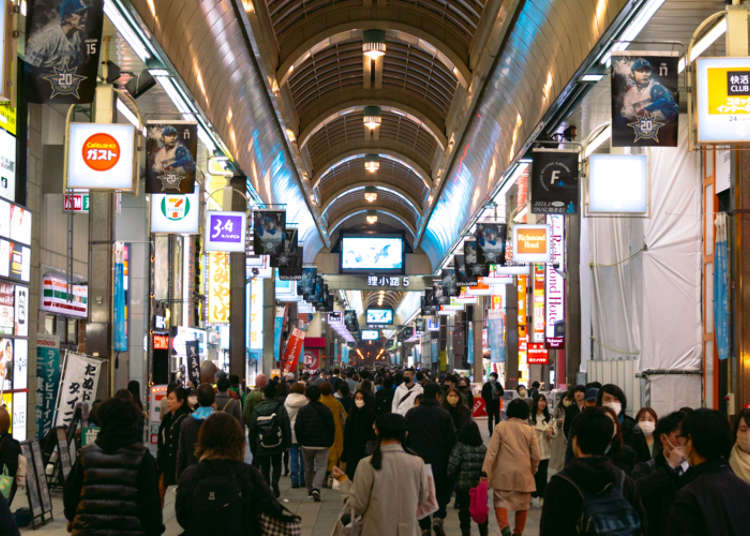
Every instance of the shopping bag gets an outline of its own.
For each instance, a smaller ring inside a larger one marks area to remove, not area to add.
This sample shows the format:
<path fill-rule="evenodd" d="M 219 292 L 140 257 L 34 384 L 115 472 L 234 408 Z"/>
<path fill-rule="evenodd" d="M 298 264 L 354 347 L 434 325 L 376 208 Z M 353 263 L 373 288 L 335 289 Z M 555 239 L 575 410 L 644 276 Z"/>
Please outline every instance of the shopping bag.
<path fill-rule="evenodd" d="M 15 478 L 8 474 L 8 470 L 7 465 L 4 465 L 2 474 L 0 474 L 0 492 L 6 500 L 10 497 L 12 485 Z"/>
<path fill-rule="evenodd" d="M 352 508 L 347 504 L 345 504 L 339 517 L 332 533 L 332 536 L 361 536 L 363 529 L 363 516 L 356 516 Z"/>
<path fill-rule="evenodd" d="M 488 502 L 488 485 L 487 480 L 481 480 L 479 484 L 469 490 L 470 501 L 469 510 L 472 520 L 479 524 L 483 524 L 487 521 L 489 513 Z"/>
<path fill-rule="evenodd" d="M 423 471 L 423 486 L 425 486 L 428 491 L 428 495 L 427 500 L 423 503 L 418 505 L 417 512 L 417 519 L 422 519 L 434 513 L 440 508 L 437 500 L 435 482 L 431 466 L 430 464 L 425 464 Z"/>

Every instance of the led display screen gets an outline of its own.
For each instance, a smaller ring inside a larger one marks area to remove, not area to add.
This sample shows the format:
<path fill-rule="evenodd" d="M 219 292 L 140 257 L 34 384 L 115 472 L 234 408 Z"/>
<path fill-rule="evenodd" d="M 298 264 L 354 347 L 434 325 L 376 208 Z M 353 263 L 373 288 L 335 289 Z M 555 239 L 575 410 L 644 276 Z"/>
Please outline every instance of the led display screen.
<path fill-rule="evenodd" d="M 366 310 L 366 324 L 393 324 L 393 310 L 389 308 L 371 308 Z"/>
<path fill-rule="evenodd" d="M 378 340 L 379 338 L 379 330 L 374 330 L 366 329 L 361 331 L 361 336 L 363 341 L 371 341 Z"/>
<path fill-rule="evenodd" d="M 373 236 L 351 235 L 342 237 L 341 241 L 340 266 L 342 273 L 371 273 L 375 272 L 386 273 L 404 273 L 404 242 L 402 236 Z"/>

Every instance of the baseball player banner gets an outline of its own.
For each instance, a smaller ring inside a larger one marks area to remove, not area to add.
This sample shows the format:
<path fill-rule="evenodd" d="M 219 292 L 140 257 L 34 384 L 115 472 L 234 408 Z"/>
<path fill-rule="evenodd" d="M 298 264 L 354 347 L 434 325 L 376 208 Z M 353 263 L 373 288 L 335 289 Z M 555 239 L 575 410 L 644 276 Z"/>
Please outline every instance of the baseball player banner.
<path fill-rule="evenodd" d="M 279 269 L 279 278 L 282 280 L 299 280 L 302 276 L 302 262 L 303 248 L 298 243 L 298 229 L 286 229 L 286 235 L 282 253 L 276 257 L 276 265 Z M 272 256 L 271 261 L 271 266 L 274 266 L 274 259 Z"/>
<path fill-rule="evenodd" d="M 677 143 L 679 109 L 678 90 L 678 52 L 621 51 L 611 56 L 612 146 L 622 147 L 645 146 L 676 147 Z"/>
<path fill-rule="evenodd" d="M 273 258 L 281 254 L 284 248 L 285 234 L 285 211 L 269 210 L 264 209 L 253 211 L 253 217 L 254 239 L 254 253 L 257 255 L 269 255 Z"/>
<path fill-rule="evenodd" d="M 288 265 L 293 260 L 298 248 L 298 243 L 297 238 L 298 232 L 296 228 L 294 229 L 284 229 L 284 236 L 285 234 L 281 250 L 278 254 L 270 256 L 270 266 L 275 267 L 279 267 Z"/>
<path fill-rule="evenodd" d="M 505 265 L 505 260 L 506 236 L 507 228 L 506 224 L 490 223 L 480 223 L 476 225 L 475 235 L 477 250 L 477 258 L 478 264 L 491 265 L 489 264 Z"/>
<path fill-rule="evenodd" d="M 460 286 L 473 286 L 477 284 L 478 280 L 477 276 L 471 274 L 468 269 L 465 260 L 465 254 L 454 254 L 454 267 L 457 280 Z"/>
<path fill-rule="evenodd" d="M 147 124 L 147 138 L 146 143 L 147 165 L 146 193 L 182 194 L 193 193 L 195 189 L 197 145 L 197 123 L 185 121 L 154 121 Z"/>
<path fill-rule="evenodd" d="M 28 102 L 41 103 L 61 103 L 68 104 L 91 103 L 94 97 L 102 33 L 103 13 L 103 0 L 27 0 L 26 38 L 24 62 L 24 93 Z"/>
<path fill-rule="evenodd" d="M 455 270 L 454 268 L 446 268 L 441 270 L 441 277 L 440 284 L 443 290 L 443 295 L 448 297 L 455 296 L 459 296 L 459 288 Z"/>
<path fill-rule="evenodd" d="M 531 177 L 531 213 L 536 214 L 573 214 L 577 213 L 579 176 L 578 171 L 578 152 L 551 150 L 534 150 Z"/>
<path fill-rule="evenodd" d="M 464 260 L 467 271 L 470 276 L 475 278 L 482 277 L 487 277 L 489 274 L 489 265 L 479 261 L 477 241 L 475 240 L 464 240 Z"/>

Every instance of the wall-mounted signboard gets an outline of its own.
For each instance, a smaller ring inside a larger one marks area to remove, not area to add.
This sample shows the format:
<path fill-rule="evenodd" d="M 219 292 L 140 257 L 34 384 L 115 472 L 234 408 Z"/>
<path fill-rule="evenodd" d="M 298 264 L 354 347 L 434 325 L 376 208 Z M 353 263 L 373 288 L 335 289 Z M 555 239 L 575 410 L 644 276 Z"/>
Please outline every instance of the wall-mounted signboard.
<path fill-rule="evenodd" d="M 205 240 L 205 251 L 245 252 L 246 238 L 246 213 L 242 212 L 216 212 L 208 211 L 206 217 Z"/>
<path fill-rule="evenodd" d="M 543 264 L 549 261 L 550 246 L 549 241 L 550 236 L 549 231 L 549 226 L 545 225 L 526 225 L 518 224 L 513 227 L 513 258 L 516 263 L 527 264 L 539 263 Z"/>
<path fill-rule="evenodd" d="M 151 233 L 184 234 L 197 234 L 199 230 L 199 214 L 200 208 L 198 192 L 191 194 L 151 194 Z"/>
<path fill-rule="evenodd" d="M 135 148 L 135 128 L 128 124 L 71 123 L 68 134 L 68 146 L 66 158 L 66 186 L 70 188 L 129 191 L 133 189 L 135 170 L 134 160 Z"/>
<path fill-rule="evenodd" d="M 696 59 L 697 114 L 697 143 L 722 144 L 750 144 L 750 57 L 707 57 Z"/>

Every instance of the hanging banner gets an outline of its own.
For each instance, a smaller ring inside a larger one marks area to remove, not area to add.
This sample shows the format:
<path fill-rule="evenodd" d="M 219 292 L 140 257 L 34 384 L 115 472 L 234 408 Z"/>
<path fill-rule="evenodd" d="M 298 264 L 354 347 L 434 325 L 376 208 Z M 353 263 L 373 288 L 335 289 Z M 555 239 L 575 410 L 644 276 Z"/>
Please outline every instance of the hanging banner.
<path fill-rule="evenodd" d="M 302 278 L 303 266 L 303 246 L 299 245 L 298 244 L 296 253 L 292 256 L 286 266 L 279 266 L 279 279 L 284 280 L 293 280 L 297 281 Z"/>
<path fill-rule="evenodd" d="M 443 290 L 443 296 L 459 296 L 459 289 L 455 271 L 455 269 L 451 268 L 446 268 L 441 270 L 441 276 L 440 285 Z"/>
<path fill-rule="evenodd" d="M 91 406 L 96 398 L 96 394 L 102 362 L 74 352 L 66 351 L 56 410 L 55 426 L 67 426 L 73 418 L 77 403 L 85 402 Z"/>
<path fill-rule="evenodd" d="M 531 178 L 531 213 L 536 214 L 575 214 L 578 208 L 579 186 L 578 152 L 551 150 L 534 150 Z"/>
<path fill-rule="evenodd" d="M 454 267 L 457 280 L 460 286 L 472 286 L 477 284 L 477 277 L 469 273 L 465 259 L 465 254 L 454 254 Z"/>
<path fill-rule="evenodd" d="M 229 323 L 230 315 L 230 277 L 229 254 L 225 252 L 208 252 L 208 323 L 213 324 L 225 324 Z"/>
<path fill-rule="evenodd" d="M 716 57 L 714 58 L 700 58 L 696 59 L 697 127 L 697 143 L 725 144 L 750 142 L 750 57 Z"/>
<path fill-rule="evenodd" d="M 565 280 L 563 276 L 565 272 L 564 257 L 565 242 L 564 235 L 564 215 L 548 215 L 547 220 L 550 230 L 550 246 L 551 252 L 550 263 L 546 264 L 545 285 L 545 338 L 548 348 L 564 348 L 564 337 L 556 337 L 555 328 L 557 324 L 565 322 Z"/>
<path fill-rule="evenodd" d="M 285 238 L 283 242 L 281 254 L 269 257 L 271 266 L 278 266 L 280 278 L 287 280 L 294 279 L 298 279 L 301 277 L 302 261 L 302 255 L 301 248 L 298 243 L 298 230 L 295 228 L 285 230 Z"/>
<path fill-rule="evenodd" d="M 193 383 L 193 385 L 197 387 L 200 382 L 200 368 L 199 345 L 199 340 L 191 340 L 185 342 L 186 355 L 187 361 L 188 377 L 189 381 Z"/>
<path fill-rule="evenodd" d="M 188 194 L 193 192 L 195 188 L 197 145 L 197 124 L 189 121 L 150 121 L 147 125 L 146 153 L 147 163 L 146 193 L 157 193 Z"/>
<path fill-rule="evenodd" d="M 210 211 L 206 213 L 206 225 L 204 239 L 204 246 L 206 251 L 245 252 L 246 246 L 246 235 L 247 215 L 243 212 L 231 212 L 227 211 L 221 212 Z"/>
<path fill-rule="evenodd" d="M 294 372 L 298 369 L 299 363 L 299 356 L 303 346 L 304 340 L 304 332 L 298 328 L 293 328 L 289 336 L 284 353 L 281 360 L 282 375 L 290 372 Z M 307 363 L 307 355 L 305 355 L 305 360 Z"/>
<path fill-rule="evenodd" d="M 544 343 L 545 338 L 545 266 L 540 264 L 534 265 L 533 307 L 533 333 L 532 342 Z"/>
<path fill-rule="evenodd" d="M 648 146 L 677 147 L 677 140 L 679 109 L 678 86 L 678 52 L 628 51 L 621 51 L 611 55 L 612 146 L 619 147 Z"/>
<path fill-rule="evenodd" d="M 476 240 L 465 240 L 463 248 L 464 256 L 464 260 L 468 274 L 473 277 L 485 277 L 489 275 L 489 264 L 484 263 L 480 263 L 477 249 L 478 249 Z"/>
<path fill-rule="evenodd" d="M 478 264 L 483 264 L 487 265 L 492 264 L 505 265 L 505 254 L 507 227 L 505 224 L 491 223 L 478 223 L 476 227 L 475 236 L 477 248 L 477 258 Z"/>
<path fill-rule="evenodd" d="M 727 220 L 726 213 L 719 213 L 716 217 L 715 225 L 716 230 L 714 278 L 713 283 L 714 287 L 713 312 L 717 354 L 720 360 L 728 359 L 730 351 L 730 317 L 728 291 L 729 274 L 727 228 Z"/>
<path fill-rule="evenodd" d="M 44 437 L 51 428 L 59 386 L 60 376 L 60 353 L 58 337 L 39 334 L 37 338 L 37 366 L 36 407 L 37 437 Z"/>
<path fill-rule="evenodd" d="M 113 307 L 113 350 L 116 352 L 124 352 L 128 351 L 128 346 L 126 326 L 125 280 L 124 250 L 125 246 L 122 242 L 115 242 L 114 286 Z"/>
<path fill-rule="evenodd" d="M 487 335 L 490 348 L 490 358 L 492 363 L 501 363 L 505 362 L 505 339 L 504 310 L 492 309 L 488 311 L 487 325 L 488 331 Z"/>
<path fill-rule="evenodd" d="M 285 212 L 276 210 L 264 210 L 253 210 L 254 252 L 257 255 L 270 255 L 272 259 L 277 258 L 283 252 L 285 237 Z"/>
<path fill-rule="evenodd" d="M 280 356 L 282 332 L 284 320 L 284 315 L 286 308 L 283 306 L 278 306 L 275 308 L 274 325 L 274 344 L 273 348 L 274 356 L 274 362 L 278 364 Z"/>
<path fill-rule="evenodd" d="M 26 39 L 24 60 L 23 85 L 26 100 L 35 103 L 77 104 L 90 103 L 94 100 L 103 22 L 103 0 L 27 0 Z"/>

